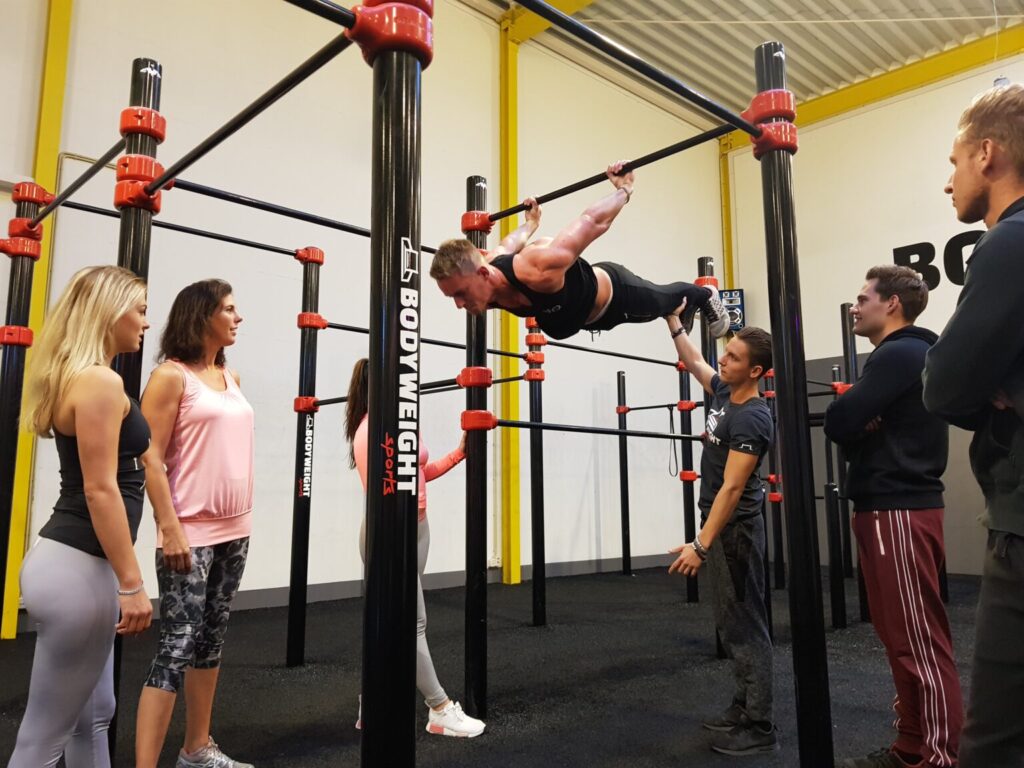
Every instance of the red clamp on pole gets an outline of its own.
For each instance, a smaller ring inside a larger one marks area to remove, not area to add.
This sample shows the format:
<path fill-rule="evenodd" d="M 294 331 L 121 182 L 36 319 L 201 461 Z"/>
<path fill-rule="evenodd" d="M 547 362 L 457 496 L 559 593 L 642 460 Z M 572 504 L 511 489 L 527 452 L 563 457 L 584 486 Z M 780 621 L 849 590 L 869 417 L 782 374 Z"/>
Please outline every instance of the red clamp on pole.
<path fill-rule="evenodd" d="M 525 353 L 524 358 L 526 363 L 531 364 L 542 365 L 545 361 L 545 354 L 542 352 L 534 352 L 533 351 Z"/>
<path fill-rule="evenodd" d="M 525 372 L 523 377 L 525 381 L 545 381 L 545 370 L 537 368 L 539 369 L 529 369 Z"/>
<path fill-rule="evenodd" d="M 312 396 L 300 396 L 295 398 L 294 403 L 294 411 L 298 413 L 313 413 L 318 412 L 319 408 L 317 398 Z"/>
<path fill-rule="evenodd" d="M 30 227 L 31 218 L 13 218 L 9 221 L 8 230 L 8 236 L 11 238 L 26 238 L 34 240 L 41 240 L 43 232 L 42 223 Z"/>
<path fill-rule="evenodd" d="M 361 46 L 366 63 L 372 65 L 379 51 L 390 50 L 406 51 L 416 55 L 424 69 L 430 64 L 433 54 L 432 26 L 433 0 L 407 0 L 403 2 L 382 2 L 378 0 L 366 0 L 364 5 L 351 8 L 356 17 L 355 24 L 346 33 L 349 38 Z"/>
<path fill-rule="evenodd" d="M 767 371 L 764 375 L 766 379 L 770 378 L 774 379 L 775 375 L 774 373 L 774 369 L 772 368 Z"/>
<path fill-rule="evenodd" d="M 627 406 L 620 405 L 616 407 L 615 412 L 620 415 L 624 414 L 628 414 L 630 412 L 630 408 Z"/>
<path fill-rule="evenodd" d="M 17 346 L 28 347 L 32 346 L 33 340 L 33 333 L 31 329 L 27 327 L 17 326 L 0 326 L 0 346 Z"/>
<path fill-rule="evenodd" d="M 166 134 L 166 120 L 160 113 L 153 109 L 137 106 L 132 106 L 121 111 L 119 127 L 121 136 L 126 136 L 130 134 L 141 134 L 151 136 L 160 144 L 164 141 Z"/>
<path fill-rule="evenodd" d="M 684 361 L 681 360 L 676 363 L 677 371 L 681 372 L 685 372 L 688 370 L 684 362 Z"/>
<path fill-rule="evenodd" d="M 543 334 L 535 333 L 526 334 L 525 341 L 528 346 L 543 346 L 547 344 L 547 339 Z"/>
<path fill-rule="evenodd" d="M 757 137 L 751 137 L 751 141 L 754 147 L 753 152 L 755 158 L 760 159 L 765 153 L 777 150 L 783 150 L 795 155 L 798 148 L 797 128 L 793 123 L 785 122 L 761 123 L 762 133 Z"/>
<path fill-rule="evenodd" d="M 779 481 L 779 476 L 776 474 L 769 474 L 767 477 L 767 482 L 772 485 L 777 485 Z"/>
<path fill-rule="evenodd" d="M 476 410 L 467 410 L 462 412 L 460 421 L 462 430 L 467 431 L 490 430 L 497 426 L 497 419 L 490 411 Z"/>
<path fill-rule="evenodd" d="M 529 317 L 525 318 L 525 325 L 528 330 L 534 330 L 539 328 L 539 324 L 536 319 L 536 317 Z"/>
<path fill-rule="evenodd" d="M 327 320 L 317 313 L 313 312 L 300 312 L 297 318 L 297 326 L 300 328 L 312 328 L 320 330 L 326 329 L 328 325 Z"/>
<path fill-rule="evenodd" d="M 294 258 L 303 263 L 313 263 L 323 265 L 325 257 L 324 251 L 319 248 L 310 246 L 296 250 Z"/>
<path fill-rule="evenodd" d="M 760 92 L 754 96 L 748 109 L 741 113 L 742 117 L 749 122 L 756 124 L 766 122 L 767 120 L 780 118 L 791 122 L 795 120 L 796 116 L 795 96 L 792 92 L 782 89 L 773 89 Z"/>
<path fill-rule="evenodd" d="M 701 286 L 711 286 L 717 288 L 719 284 L 717 277 L 710 275 L 708 276 L 699 276 L 694 281 L 694 285 Z"/>
<path fill-rule="evenodd" d="M 149 196 L 145 187 L 163 173 L 164 167 L 153 158 L 143 155 L 123 155 L 116 163 L 116 174 L 117 182 L 115 186 L 114 205 L 119 210 L 126 207 L 148 210 L 157 215 L 161 208 L 161 190 Z M 164 187 L 169 189 L 173 184 L 173 180 Z"/>
<path fill-rule="evenodd" d="M 12 201 L 16 203 L 21 202 L 29 202 L 44 206 L 53 201 L 54 196 L 41 186 L 32 182 L 21 182 L 14 185 L 12 189 Z"/>
<path fill-rule="evenodd" d="M 468 211 L 461 216 L 461 231 L 465 234 L 472 232 L 484 232 L 489 234 L 492 230 L 493 226 L 493 222 L 489 220 L 489 214 L 485 211 Z"/>
<path fill-rule="evenodd" d="M 11 257 L 16 257 L 21 256 L 30 258 L 34 260 L 39 260 L 41 256 L 41 242 L 38 240 L 21 237 L 6 239 L 0 239 L 0 252 L 5 253 Z"/>
<path fill-rule="evenodd" d="M 491 369 L 487 367 L 476 366 L 463 368 L 461 373 L 456 376 L 456 383 L 462 388 L 482 387 L 486 388 L 491 386 L 493 377 Z"/>
<path fill-rule="evenodd" d="M 777 396 L 775 390 L 765 390 L 764 395 L 765 399 L 773 399 Z"/>
<path fill-rule="evenodd" d="M 688 401 L 680 400 L 677 405 L 677 409 L 682 412 L 685 411 L 692 411 L 696 409 L 697 405 L 696 401 Z"/>
<path fill-rule="evenodd" d="M 851 389 L 853 385 L 848 383 L 842 382 L 833 382 L 831 386 L 836 395 L 842 395 Z"/>
<path fill-rule="evenodd" d="M 783 494 L 780 492 L 770 492 L 768 495 L 769 502 L 774 503 L 783 503 Z"/>
<path fill-rule="evenodd" d="M 682 470 L 679 474 L 679 479 L 683 482 L 687 482 L 692 483 L 699 479 L 700 475 L 696 471 L 692 470 Z"/>

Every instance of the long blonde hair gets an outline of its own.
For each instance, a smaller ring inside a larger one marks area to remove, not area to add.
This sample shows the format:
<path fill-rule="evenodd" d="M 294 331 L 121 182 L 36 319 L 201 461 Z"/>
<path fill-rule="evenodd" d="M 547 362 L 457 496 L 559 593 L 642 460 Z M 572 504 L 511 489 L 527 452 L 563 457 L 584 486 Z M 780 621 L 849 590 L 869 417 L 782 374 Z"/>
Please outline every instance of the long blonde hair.
<path fill-rule="evenodd" d="M 145 298 L 146 286 L 144 281 L 129 270 L 114 266 L 85 267 L 74 275 L 50 313 L 35 345 L 27 369 L 22 412 L 22 423 L 26 429 L 45 437 L 52 437 L 53 418 L 57 405 L 74 377 L 92 365 L 107 365 L 114 350 L 114 326 L 122 316 Z"/>

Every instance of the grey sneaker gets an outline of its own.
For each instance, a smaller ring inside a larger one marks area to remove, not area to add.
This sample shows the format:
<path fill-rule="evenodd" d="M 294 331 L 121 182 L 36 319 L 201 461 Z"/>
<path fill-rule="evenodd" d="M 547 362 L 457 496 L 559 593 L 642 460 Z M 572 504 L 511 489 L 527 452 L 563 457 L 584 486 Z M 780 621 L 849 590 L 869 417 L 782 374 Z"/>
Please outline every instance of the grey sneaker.
<path fill-rule="evenodd" d="M 740 723 L 745 711 L 742 705 L 734 701 L 728 708 L 718 715 L 714 716 L 702 721 L 702 727 L 711 731 L 722 732 L 729 731 Z"/>
<path fill-rule="evenodd" d="M 860 758 L 849 758 L 843 761 L 839 764 L 839 768 L 907 768 L 908 764 L 901 759 L 887 747 L 878 750 Z"/>
<path fill-rule="evenodd" d="M 708 324 L 709 329 L 713 337 L 720 338 L 728 332 L 731 325 L 729 315 L 720 298 L 718 290 L 713 286 L 705 286 L 710 290 L 710 296 L 700 307 L 701 314 Z"/>
<path fill-rule="evenodd" d="M 760 727 L 744 715 L 741 722 L 728 731 L 717 733 L 713 736 L 711 749 L 717 752 L 732 756 L 742 756 L 774 751 L 779 748 L 778 732 L 774 725 L 766 729 Z"/>
<path fill-rule="evenodd" d="M 225 755 L 211 737 L 208 745 L 193 753 L 187 754 L 183 751 L 179 752 L 175 768 L 255 768 L 252 764 L 237 761 Z"/>

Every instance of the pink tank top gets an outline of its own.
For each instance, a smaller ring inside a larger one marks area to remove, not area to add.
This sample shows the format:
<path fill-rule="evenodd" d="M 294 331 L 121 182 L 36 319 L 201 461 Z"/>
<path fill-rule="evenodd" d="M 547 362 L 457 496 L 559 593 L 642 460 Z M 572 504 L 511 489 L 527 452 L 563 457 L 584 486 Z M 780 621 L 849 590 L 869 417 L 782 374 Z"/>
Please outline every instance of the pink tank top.
<path fill-rule="evenodd" d="M 176 361 L 170 361 L 181 371 L 184 388 L 174 428 L 166 451 L 165 462 L 174 507 L 191 547 L 208 546 L 249 536 L 251 532 L 251 514 L 253 503 L 254 433 L 254 412 L 230 373 L 224 369 L 225 391 L 216 391 L 199 379 L 195 373 Z"/>

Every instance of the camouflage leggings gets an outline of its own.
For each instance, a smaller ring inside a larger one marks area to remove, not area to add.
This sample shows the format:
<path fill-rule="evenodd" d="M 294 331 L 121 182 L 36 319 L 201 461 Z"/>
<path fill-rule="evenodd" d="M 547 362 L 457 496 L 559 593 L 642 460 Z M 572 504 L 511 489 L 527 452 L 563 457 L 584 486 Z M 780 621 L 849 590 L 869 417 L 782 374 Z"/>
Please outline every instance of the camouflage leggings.
<path fill-rule="evenodd" d="M 219 666 L 232 600 L 238 589 L 245 566 L 249 544 L 249 537 L 210 546 L 191 548 L 192 568 L 188 574 L 177 573 L 166 567 L 161 549 L 156 549 L 156 564 L 160 594 L 160 637 L 159 646 L 145 685 L 176 693 L 182 686 L 185 669 L 190 666 L 196 669 L 211 669 Z"/>

